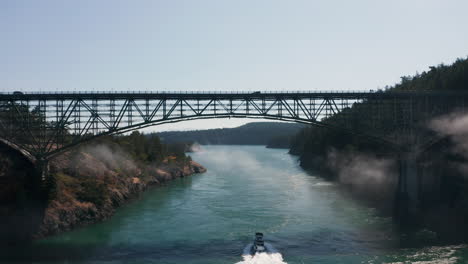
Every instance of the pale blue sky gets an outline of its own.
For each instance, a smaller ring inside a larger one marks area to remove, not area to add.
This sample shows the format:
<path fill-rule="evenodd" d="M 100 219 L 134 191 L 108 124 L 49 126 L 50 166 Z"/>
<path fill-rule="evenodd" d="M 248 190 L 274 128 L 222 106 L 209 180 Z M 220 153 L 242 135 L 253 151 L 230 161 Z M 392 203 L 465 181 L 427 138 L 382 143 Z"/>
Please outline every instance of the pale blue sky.
<path fill-rule="evenodd" d="M 373 89 L 398 82 L 401 76 L 423 71 L 431 65 L 453 62 L 456 58 L 468 56 L 468 0 L 395 0 L 389 1 L 367 0 L 341 1 L 335 0 L 317 1 L 295 0 L 239 0 L 235 1 L 207 0 L 193 1 L 169 0 L 163 1 L 69 0 L 2 0 L 0 4 L 0 91 L 97 90 L 276 90 Z"/>

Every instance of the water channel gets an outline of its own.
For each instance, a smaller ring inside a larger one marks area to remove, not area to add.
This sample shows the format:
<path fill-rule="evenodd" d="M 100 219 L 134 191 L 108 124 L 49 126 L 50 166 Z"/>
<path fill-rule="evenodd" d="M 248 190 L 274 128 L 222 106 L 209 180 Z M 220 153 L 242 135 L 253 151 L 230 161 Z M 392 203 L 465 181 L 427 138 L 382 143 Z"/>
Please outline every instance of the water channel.
<path fill-rule="evenodd" d="M 180 263 L 206 264 L 239 263 L 408 263 L 465 263 L 468 258 L 468 250 L 461 245 L 412 249 L 402 249 L 398 247 L 399 237 L 390 219 L 379 216 L 375 210 L 367 207 L 353 199 L 336 185 L 303 171 L 298 165 L 296 157 L 287 154 L 287 150 L 267 149 L 260 146 L 204 146 L 202 151 L 191 154 L 192 158 L 206 167 L 209 172 L 177 180 L 160 187 L 152 188 L 127 205 L 119 209 L 115 215 L 107 221 L 37 241 L 29 247 L 18 250 L 17 254 L 22 254 L 25 263 L 107 264 Z M 268 243 L 274 249 L 274 253 L 251 256 L 245 253 L 256 232 L 263 232 Z"/>

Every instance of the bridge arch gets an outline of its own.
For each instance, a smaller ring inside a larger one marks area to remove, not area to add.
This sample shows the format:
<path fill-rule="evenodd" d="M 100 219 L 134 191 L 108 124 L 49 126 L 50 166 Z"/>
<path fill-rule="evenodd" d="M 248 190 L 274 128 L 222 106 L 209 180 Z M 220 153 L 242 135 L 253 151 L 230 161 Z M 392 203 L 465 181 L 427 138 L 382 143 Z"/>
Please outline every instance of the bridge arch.
<path fill-rule="evenodd" d="M 411 133 L 418 118 L 426 118 L 440 111 L 446 111 L 448 105 L 453 108 L 457 105 L 465 107 L 465 96 L 459 93 L 393 92 L 239 92 L 223 93 L 197 92 L 89 93 L 46 93 L 0 94 L 0 137 L 24 150 L 39 160 L 50 158 L 68 148 L 101 136 L 122 133 L 155 125 L 201 119 L 216 118 L 248 118 L 296 122 L 345 131 L 349 133 L 365 136 L 370 139 L 385 143 L 394 148 L 406 145 L 401 138 Z M 400 132 L 391 134 L 392 138 L 387 137 L 386 131 L 393 129 Z M 369 116 L 362 116 L 362 113 L 369 113 Z M 359 122 L 367 119 L 370 122 Z"/>
<path fill-rule="evenodd" d="M 383 144 L 396 151 L 398 150 L 398 145 L 384 139 L 372 135 L 346 129 L 346 128 L 335 126 L 320 121 L 297 118 L 291 118 L 275 116 L 269 116 L 252 114 L 246 115 L 240 114 L 242 115 L 210 115 L 188 116 L 156 120 L 149 122 L 140 123 L 110 131 L 108 131 L 87 137 L 85 137 L 78 141 L 74 142 L 59 149 L 51 151 L 46 157 L 49 159 L 71 148 L 83 143 L 88 142 L 103 136 L 115 135 L 122 134 L 141 129 L 160 125 L 198 120 L 217 119 L 242 119 L 263 120 L 267 120 L 298 123 L 329 129 L 340 130 L 348 134 L 351 134 L 366 138 L 373 141 Z"/>

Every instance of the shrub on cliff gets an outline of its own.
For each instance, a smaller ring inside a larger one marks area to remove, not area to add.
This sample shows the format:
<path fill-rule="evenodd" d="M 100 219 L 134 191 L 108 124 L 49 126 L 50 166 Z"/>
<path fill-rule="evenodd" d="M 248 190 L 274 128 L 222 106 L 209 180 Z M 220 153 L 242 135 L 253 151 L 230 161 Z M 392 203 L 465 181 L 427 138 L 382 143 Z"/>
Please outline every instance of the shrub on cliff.
<path fill-rule="evenodd" d="M 85 179 L 80 182 L 80 188 L 77 192 L 77 199 L 84 202 L 89 202 L 94 204 L 98 207 L 101 207 L 109 196 L 108 189 L 102 181 L 94 179 Z"/>

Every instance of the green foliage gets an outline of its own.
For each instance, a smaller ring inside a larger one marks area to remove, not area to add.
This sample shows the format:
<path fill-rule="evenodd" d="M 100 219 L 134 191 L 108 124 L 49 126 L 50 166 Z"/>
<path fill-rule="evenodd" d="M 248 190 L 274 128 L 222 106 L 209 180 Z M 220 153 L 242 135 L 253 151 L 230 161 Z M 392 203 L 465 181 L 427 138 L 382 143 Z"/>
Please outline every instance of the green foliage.
<path fill-rule="evenodd" d="M 347 133 L 343 131 L 313 127 L 302 129 L 291 141 L 291 153 L 299 155 L 302 163 L 305 167 L 312 166 L 314 160 L 318 157 L 324 158 L 330 148 L 342 150 L 356 150 L 364 152 L 381 153 L 390 151 L 385 145 L 370 141 L 365 138 Z M 414 76 L 402 76 L 401 82 L 391 87 L 386 87 L 386 92 L 391 91 L 423 91 L 427 90 L 456 91 L 464 91 L 468 90 L 468 59 L 458 59 L 453 65 L 447 66 L 442 64 L 435 67 L 430 67 L 430 70 Z M 361 117 L 371 115 L 372 108 L 367 106 L 372 105 L 372 101 L 366 101 L 355 105 L 351 108 L 346 109 L 330 118 L 326 121 L 332 122 L 344 117 L 353 125 L 353 130 L 361 131 L 371 127 L 371 119 Z M 384 132 L 392 133 L 395 125 L 387 121 L 392 119 L 393 111 L 404 108 L 397 105 L 379 112 L 380 118 L 373 122 L 379 122 L 378 125 Z"/>
<path fill-rule="evenodd" d="M 167 151 L 173 156 L 174 156 L 178 159 L 184 159 L 185 157 L 185 152 L 187 147 L 186 144 L 182 143 L 175 143 L 173 144 L 169 144 L 167 147 Z"/>
<path fill-rule="evenodd" d="M 20 101 L 14 102 L 3 102 L 0 106 L 0 123 L 8 124 L 9 128 L 2 132 L 7 133 L 8 138 L 18 144 L 26 145 L 39 144 L 44 143 L 37 139 L 59 135 L 61 136 L 61 142 L 54 142 L 57 143 L 71 143 L 71 136 L 68 129 L 70 122 L 62 123 L 58 124 L 58 123 L 50 120 L 46 120 L 45 110 L 43 106 L 42 109 L 37 105 L 33 107 Z"/>
<path fill-rule="evenodd" d="M 253 122 L 239 127 L 233 128 L 212 129 L 193 131 L 176 131 L 164 132 L 159 134 L 164 141 L 170 143 L 178 143 L 182 142 L 191 143 L 196 142 L 200 144 L 204 144 L 249 145 L 268 145 L 273 138 L 275 138 L 276 143 L 279 143 L 288 145 L 288 139 L 284 135 L 293 135 L 305 126 L 304 125 L 295 123 L 267 122 Z"/>
<path fill-rule="evenodd" d="M 0 121 L 10 125 L 10 131 L 15 131 L 15 133 L 8 135 L 10 139 L 14 139 L 16 142 L 20 142 L 24 144 L 31 144 L 33 143 L 31 135 L 35 136 L 39 136 L 39 131 L 46 127 L 50 125 L 45 120 L 45 115 L 36 107 L 32 110 L 28 105 L 21 103 L 13 102 L 9 102 L 0 105 Z M 31 134 L 24 132 L 29 130 Z"/>
<path fill-rule="evenodd" d="M 122 151 L 136 161 L 144 163 L 160 163 L 165 161 L 170 162 L 186 162 L 192 159 L 185 155 L 185 146 L 181 144 L 162 144 L 158 136 L 153 134 L 148 136 L 135 130 L 129 135 L 111 136 L 101 137 L 89 143 L 94 145 L 102 143 L 114 151 Z M 105 184 L 106 180 L 87 178 L 84 179 L 71 177 L 64 174 L 55 175 L 57 181 L 59 181 L 70 189 L 76 191 L 75 193 L 78 200 L 85 202 L 89 202 L 93 203 L 98 207 L 102 206 L 109 196 L 109 191 Z"/>
<path fill-rule="evenodd" d="M 185 153 L 188 149 L 186 144 L 163 144 L 158 136 L 155 134 L 146 135 L 137 131 L 133 131 L 130 135 L 109 136 L 101 137 L 97 139 L 93 140 L 91 144 L 103 144 L 116 151 L 121 150 L 135 160 L 147 164 L 157 164 L 162 162 L 169 156 L 176 157 L 176 161 L 186 161 L 187 157 Z"/>
<path fill-rule="evenodd" d="M 393 87 L 389 88 L 390 90 L 401 91 L 415 90 L 419 91 L 426 90 L 441 90 L 460 91 L 468 89 L 468 59 L 457 59 L 456 62 L 451 65 L 445 65 L 441 64 L 437 66 L 431 66 L 429 71 L 426 71 L 420 74 L 418 73 L 413 76 L 405 76 L 401 77 L 401 83 L 397 84 Z"/>
<path fill-rule="evenodd" d="M 104 182 L 94 179 L 86 179 L 80 182 L 80 188 L 76 194 L 78 199 L 84 202 L 90 202 L 94 204 L 98 207 L 102 206 L 108 197 L 109 197 L 108 190 Z"/>

